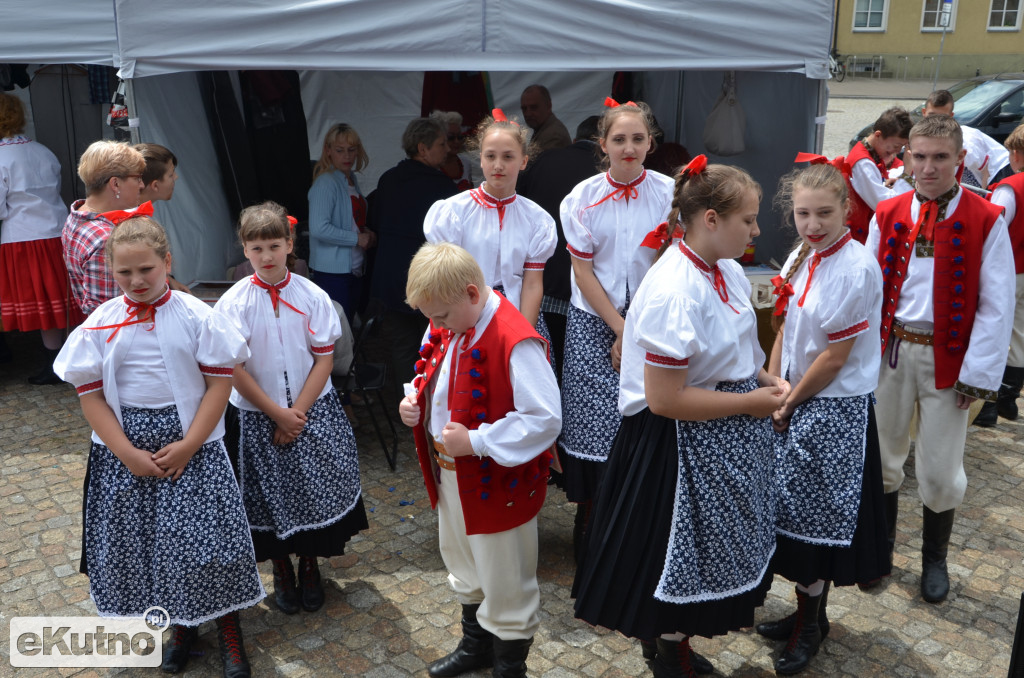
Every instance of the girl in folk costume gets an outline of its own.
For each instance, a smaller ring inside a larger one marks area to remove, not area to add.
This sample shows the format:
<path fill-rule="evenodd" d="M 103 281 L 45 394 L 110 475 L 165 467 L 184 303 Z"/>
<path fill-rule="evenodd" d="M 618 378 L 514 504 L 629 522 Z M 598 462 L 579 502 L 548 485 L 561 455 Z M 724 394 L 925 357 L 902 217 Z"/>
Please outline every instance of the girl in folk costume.
<path fill-rule="evenodd" d="M 829 629 L 825 608 L 830 581 L 838 585 L 869 584 L 889 574 L 881 467 L 872 399 L 879 371 L 877 332 L 881 316 L 882 288 L 881 270 L 868 250 L 854 240 L 844 221 L 850 204 L 844 175 L 823 157 L 800 154 L 796 161 L 810 160 L 813 165 L 783 177 L 776 200 L 792 216 L 801 241 L 774 282 L 779 296 L 775 313 L 776 338 L 768 372 L 789 381 L 793 387 L 783 406 L 773 414 L 776 437 L 777 547 L 772 570 L 796 582 L 798 610 L 782 620 L 758 624 L 757 631 L 766 637 L 789 642 L 774 664 L 777 674 L 792 675 L 805 669 Z"/>
<path fill-rule="evenodd" d="M 492 117 L 488 117 L 478 126 L 472 143 L 479 149 L 484 182 L 478 187 L 434 203 L 424 219 L 424 234 L 429 243 L 449 242 L 468 250 L 484 272 L 487 285 L 500 291 L 547 340 L 550 336 L 539 313 L 543 290 L 543 269 L 558 243 L 554 220 L 536 203 L 515 193 L 518 176 L 528 163 L 527 129 L 508 119 L 500 109 L 494 109 Z"/>
<path fill-rule="evenodd" d="M 664 234 L 660 257 L 647 274 L 626 317 L 622 346 L 622 374 L 618 406 L 623 417 L 597 498 L 574 588 L 576 617 L 643 640 L 655 676 L 662 678 L 712 672 L 709 662 L 690 650 L 689 635 L 713 636 L 752 625 L 754 608 L 761 604 L 772 582 L 769 565 L 775 546 L 771 414 L 783 404 L 789 384 L 763 370 L 765 356 L 757 340 L 756 318 L 750 300 L 751 287 L 735 258 L 758 233 L 759 186 L 748 174 L 732 166 L 709 165 L 701 154 L 678 175 L 668 223 L 686 229 L 683 240 Z"/>
<path fill-rule="evenodd" d="M 568 499 L 579 504 L 574 539 L 578 556 L 580 540 L 620 419 L 616 406 L 624 319 L 629 303 L 653 261 L 656 250 L 640 246 L 646 235 L 667 217 L 672 200 L 673 179 L 644 169 L 643 160 L 653 149 L 654 121 L 646 104 L 629 102 L 620 105 L 609 98 L 599 125 L 599 143 L 607 159 L 608 171 L 579 183 L 561 203 L 561 220 L 572 260 L 572 287 L 566 334 L 566 351 L 562 392 L 563 428 L 559 443 L 563 452 L 564 486 Z"/>
<path fill-rule="evenodd" d="M 223 413 L 230 390 L 232 368 L 250 356 L 243 339 L 232 326 L 194 297 L 170 291 L 165 280 L 171 263 L 166 234 L 153 219 L 137 216 L 122 222 L 106 241 L 108 265 L 124 295 L 103 303 L 71 334 L 54 364 L 55 373 L 77 387 L 84 415 L 94 429 L 85 486 L 82 572 L 89 574 L 91 595 L 101 616 L 140 616 L 153 605 L 167 609 L 172 625 L 171 641 L 165 649 L 163 669 L 174 673 L 184 669 L 200 623 L 216 618 L 220 634 L 221 655 L 226 676 L 249 676 L 249 668 L 241 638 L 237 610 L 257 604 L 265 595 L 256 566 L 241 499 L 223 443 Z"/>
<path fill-rule="evenodd" d="M 350 537 L 368 526 L 362 500 L 356 444 L 352 429 L 329 379 L 333 364 L 334 343 L 341 335 L 340 322 L 327 294 L 304 277 L 292 275 L 287 266 L 293 247 L 292 220 L 279 204 L 268 202 L 244 209 L 240 217 L 239 239 L 256 273 L 238 282 L 220 298 L 214 309 L 231 320 L 248 343 L 253 358 L 235 370 L 231 402 L 239 413 L 238 472 L 258 561 L 273 560 L 276 605 L 287 614 L 320 609 L 325 600 L 317 558 L 341 555 Z M 298 554 L 300 594 L 297 590 L 291 554 Z"/>

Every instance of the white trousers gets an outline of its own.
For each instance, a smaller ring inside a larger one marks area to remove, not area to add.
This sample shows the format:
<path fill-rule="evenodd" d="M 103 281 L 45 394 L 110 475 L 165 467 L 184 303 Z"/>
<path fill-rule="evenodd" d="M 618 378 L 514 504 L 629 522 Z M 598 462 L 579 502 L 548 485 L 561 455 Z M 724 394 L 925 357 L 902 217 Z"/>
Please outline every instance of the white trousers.
<path fill-rule="evenodd" d="M 538 555 L 537 517 L 516 528 L 493 534 L 467 535 L 455 472 L 441 469 L 438 508 L 439 544 L 442 557 L 449 572 L 448 580 L 462 605 L 480 604 L 477 618 L 482 627 L 503 640 L 527 639 L 533 637 L 539 625 L 540 593 L 536 575 Z"/>
<path fill-rule="evenodd" d="M 897 491 L 905 479 L 903 467 L 909 454 L 911 422 L 916 408 L 918 419 L 915 452 L 915 464 L 920 496 L 925 506 L 938 513 L 962 504 L 967 484 L 963 458 L 969 412 L 956 407 L 957 393 L 951 388 L 939 390 L 935 386 L 935 372 L 933 347 L 899 340 L 894 337 L 883 358 L 876 395 L 877 403 L 875 410 L 878 428 L 885 493 Z M 897 368 L 890 368 L 890 358 L 898 348 Z"/>
<path fill-rule="evenodd" d="M 1016 287 L 1014 319 L 1009 353 L 1007 364 L 1012 367 L 1024 367 L 1024 273 L 1016 275 Z"/>

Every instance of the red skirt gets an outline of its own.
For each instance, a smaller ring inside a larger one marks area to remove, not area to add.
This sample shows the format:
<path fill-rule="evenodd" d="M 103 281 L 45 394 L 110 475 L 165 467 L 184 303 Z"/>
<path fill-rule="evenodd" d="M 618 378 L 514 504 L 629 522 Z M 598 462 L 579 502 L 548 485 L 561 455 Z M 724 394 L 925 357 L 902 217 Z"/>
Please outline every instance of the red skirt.
<path fill-rule="evenodd" d="M 62 247 L 60 238 L 47 239 L 0 244 L 0 320 L 4 331 L 27 331 L 74 327 L 82 322 L 85 318 L 71 295 L 70 283 L 62 255 Z"/>

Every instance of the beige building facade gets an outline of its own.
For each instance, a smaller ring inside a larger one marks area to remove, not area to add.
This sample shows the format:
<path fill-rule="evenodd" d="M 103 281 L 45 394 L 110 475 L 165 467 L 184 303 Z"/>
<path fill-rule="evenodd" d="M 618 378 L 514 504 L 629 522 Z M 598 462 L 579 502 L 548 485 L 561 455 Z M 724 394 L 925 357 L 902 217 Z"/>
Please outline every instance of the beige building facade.
<path fill-rule="evenodd" d="M 1024 34 L 1022 30 L 1023 0 L 848 0 L 836 0 L 835 33 L 835 49 L 846 62 L 849 73 L 857 77 L 931 78 L 956 79 L 982 74 L 1024 71 Z M 943 22 L 948 15 L 948 20 L 943 43 Z"/>

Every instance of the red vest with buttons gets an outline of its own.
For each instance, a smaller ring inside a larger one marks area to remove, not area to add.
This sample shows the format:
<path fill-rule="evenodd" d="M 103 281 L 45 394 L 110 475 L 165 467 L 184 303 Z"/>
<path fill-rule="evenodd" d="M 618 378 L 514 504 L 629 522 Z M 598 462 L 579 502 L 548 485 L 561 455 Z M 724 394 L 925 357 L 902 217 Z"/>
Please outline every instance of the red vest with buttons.
<path fill-rule="evenodd" d="M 1018 275 L 1024 272 L 1024 173 L 1017 173 L 993 186 L 993 190 L 1000 186 L 1008 186 L 1013 191 L 1015 202 L 1015 213 L 1013 221 L 1008 226 L 1009 233 L 1015 264 L 1015 271 Z"/>
<path fill-rule="evenodd" d="M 849 192 L 851 201 L 851 207 L 847 223 L 853 238 L 863 245 L 866 241 L 871 219 L 875 211 L 851 188 Z M 867 160 L 877 167 L 881 182 L 888 178 L 888 170 L 881 162 L 875 162 L 870 153 L 861 142 L 857 142 L 846 156 L 846 160 L 852 170 L 855 164 L 862 160 Z M 893 167 L 902 167 L 902 162 L 897 158 L 893 163 Z"/>
<path fill-rule="evenodd" d="M 511 350 L 524 339 L 543 340 L 511 302 L 501 295 L 499 308 L 475 343 L 468 350 L 452 344 L 455 335 L 450 331 L 431 328 L 430 341 L 421 348 L 414 381 L 422 418 L 428 398 L 422 395 L 449 350 L 457 351 L 451 362 L 448 407 L 452 421 L 474 430 L 484 423 L 493 423 L 515 409 L 510 374 Z M 536 517 L 544 503 L 552 454 L 546 450 L 528 462 L 514 467 L 503 466 L 489 458 L 472 455 L 456 458 L 456 473 L 467 535 L 499 533 L 519 526 Z M 437 504 L 437 480 L 432 460 L 433 448 L 424 425 L 414 427 L 417 452 L 432 508 Z"/>
<path fill-rule="evenodd" d="M 932 299 L 934 339 L 935 382 L 938 389 L 950 388 L 956 383 L 968 344 L 978 303 L 981 259 L 984 242 L 1002 210 L 967 190 L 962 190 L 955 212 L 934 226 L 934 266 Z M 911 253 L 916 245 L 909 240 L 915 222 L 910 218 L 914 192 L 907 193 L 881 202 L 875 215 L 881 234 L 877 256 L 883 271 L 883 302 L 881 324 L 881 339 L 883 354 L 891 340 L 893 323 L 901 289 L 906 277 Z"/>

